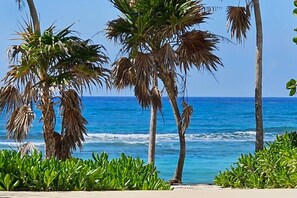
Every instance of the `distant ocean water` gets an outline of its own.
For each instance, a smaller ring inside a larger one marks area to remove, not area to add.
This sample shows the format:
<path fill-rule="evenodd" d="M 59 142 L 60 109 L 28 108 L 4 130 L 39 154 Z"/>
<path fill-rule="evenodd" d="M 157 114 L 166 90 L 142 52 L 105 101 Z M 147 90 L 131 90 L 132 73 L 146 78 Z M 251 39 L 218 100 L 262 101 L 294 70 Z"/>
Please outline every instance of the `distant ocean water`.
<path fill-rule="evenodd" d="M 184 170 L 183 179 L 183 183 L 212 183 L 214 177 L 218 172 L 230 167 L 242 153 L 254 152 L 255 131 L 254 102 L 254 98 L 189 97 L 187 102 L 194 107 L 194 111 L 190 126 L 186 134 L 187 146 L 187 153 Z M 134 157 L 139 157 L 146 161 L 147 159 L 149 121 L 150 109 L 142 110 L 134 97 L 83 97 L 84 109 L 83 113 L 88 122 L 88 135 L 82 151 L 75 151 L 74 156 L 86 159 L 91 157 L 92 152 L 107 152 L 111 158 L 119 157 L 121 152 Z M 179 142 L 174 119 L 170 105 L 166 97 L 164 98 L 163 105 L 163 113 L 159 113 L 157 131 L 156 165 L 161 177 L 166 180 L 171 179 L 175 170 L 179 152 Z M 265 137 L 266 142 L 274 140 L 276 135 L 289 131 L 297 129 L 297 98 L 263 98 L 263 106 Z M 41 151 L 44 146 L 41 124 L 39 122 L 40 112 L 36 110 L 37 117 L 29 134 L 27 141 L 33 141 Z M 7 119 L 4 115 L 0 115 L 0 149 L 7 148 L 15 148 L 16 144 L 12 141 L 7 139 L 4 127 Z M 58 117 L 56 130 L 59 131 L 59 126 L 60 118 Z"/>

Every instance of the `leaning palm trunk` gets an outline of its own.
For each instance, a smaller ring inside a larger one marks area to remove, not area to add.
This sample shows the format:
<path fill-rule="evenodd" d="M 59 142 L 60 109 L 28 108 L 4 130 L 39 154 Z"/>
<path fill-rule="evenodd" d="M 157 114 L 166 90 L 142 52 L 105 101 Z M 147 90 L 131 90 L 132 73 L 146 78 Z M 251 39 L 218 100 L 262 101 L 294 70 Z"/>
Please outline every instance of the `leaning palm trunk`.
<path fill-rule="evenodd" d="M 183 130 L 182 129 L 182 120 L 177 102 L 177 97 L 174 93 L 173 89 L 171 87 L 167 87 L 168 95 L 170 103 L 172 107 L 176 123 L 178 131 L 179 138 L 180 144 L 180 150 L 178 162 L 174 175 L 173 180 L 172 178 L 171 183 L 181 183 L 184 164 L 186 153 L 186 147 L 185 134 Z"/>
<path fill-rule="evenodd" d="M 172 183 L 181 183 L 184 164 L 186 153 L 186 147 L 185 134 L 183 130 L 182 132 L 182 117 L 181 117 L 179 108 L 177 102 L 177 93 L 174 85 L 173 78 L 170 77 L 170 75 L 164 75 L 167 77 L 162 76 L 161 78 L 163 82 L 167 92 L 168 96 L 174 115 L 178 132 L 180 144 L 180 150 L 179 157 L 176 169 L 174 175 L 173 179 L 169 182 Z"/>
<path fill-rule="evenodd" d="M 40 24 L 37 13 L 36 8 L 34 4 L 34 1 L 32 0 L 27 0 L 28 6 L 29 6 L 30 14 L 31 17 L 33 22 L 34 27 L 34 31 L 35 33 L 39 33 L 41 32 L 40 28 Z"/>
<path fill-rule="evenodd" d="M 254 10 L 256 26 L 256 77 L 255 84 L 256 82 L 255 93 L 255 100 L 256 132 L 256 141 L 255 150 L 258 151 L 263 149 L 264 145 L 264 134 L 263 125 L 262 104 L 262 60 L 263 40 L 262 23 L 261 16 L 259 0 L 254 0 Z"/>

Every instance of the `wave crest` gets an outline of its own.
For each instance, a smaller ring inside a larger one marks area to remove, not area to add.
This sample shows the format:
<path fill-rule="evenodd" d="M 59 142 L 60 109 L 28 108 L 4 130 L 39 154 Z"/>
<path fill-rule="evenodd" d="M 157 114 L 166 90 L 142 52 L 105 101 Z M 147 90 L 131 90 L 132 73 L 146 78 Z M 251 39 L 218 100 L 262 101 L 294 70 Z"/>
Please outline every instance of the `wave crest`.
<path fill-rule="evenodd" d="M 186 134 L 186 141 L 190 143 L 191 142 L 244 142 L 255 141 L 255 137 L 256 131 L 238 131 L 236 132 L 214 133 L 202 133 L 196 134 L 190 133 Z M 85 136 L 85 144 L 99 143 L 114 144 L 148 144 L 149 140 L 149 134 L 124 134 L 102 133 L 89 133 L 88 136 Z M 169 133 L 165 134 L 157 134 L 156 139 L 157 144 L 168 143 L 178 143 L 179 139 L 177 134 Z M 265 141 L 271 141 L 275 139 L 275 133 L 265 133 Z M 11 146 L 16 146 L 20 144 L 12 141 L 4 141 L 0 143 L 0 145 Z M 32 142 L 37 146 L 44 146 L 44 141 L 42 139 Z"/>

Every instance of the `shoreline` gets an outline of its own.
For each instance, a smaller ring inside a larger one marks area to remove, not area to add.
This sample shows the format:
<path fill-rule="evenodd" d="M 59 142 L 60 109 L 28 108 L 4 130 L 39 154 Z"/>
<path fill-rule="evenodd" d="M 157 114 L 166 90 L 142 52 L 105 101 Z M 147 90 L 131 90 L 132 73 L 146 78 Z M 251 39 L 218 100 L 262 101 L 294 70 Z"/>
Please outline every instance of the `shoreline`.
<path fill-rule="evenodd" d="M 34 197 L 49 198 L 53 197 L 58 198 L 79 198 L 83 197 L 94 198 L 115 198 L 119 197 L 124 198 L 139 198 L 137 197 L 146 198 L 181 198 L 188 197 L 211 198 L 239 198 L 251 198 L 249 197 L 258 198 L 268 197 L 271 198 L 285 197 L 288 198 L 295 198 L 297 194 L 297 189 L 240 189 L 222 188 L 218 186 L 206 184 L 198 184 L 196 185 L 180 185 L 174 186 L 173 185 L 174 189 L 170 191 L 76 191 L 62 192 L 58 191 L 52 192 L 46 192 L 12 191 L 8 192 L 0 191 L 0 197 L 19 198 Z"/>

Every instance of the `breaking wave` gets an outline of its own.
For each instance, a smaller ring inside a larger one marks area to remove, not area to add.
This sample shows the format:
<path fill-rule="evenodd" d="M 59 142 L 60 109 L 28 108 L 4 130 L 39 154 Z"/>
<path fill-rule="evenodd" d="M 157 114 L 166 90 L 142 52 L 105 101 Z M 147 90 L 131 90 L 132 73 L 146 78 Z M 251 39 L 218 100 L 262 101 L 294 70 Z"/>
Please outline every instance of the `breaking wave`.
<path fill-rule="evenodd" d="M 204 133 L 194 134 L 192 133 L 186 134 L 186 141 L 189 142 L 244 142 L 255 141 L 255 131 L 237 131 L 239 132 L 211 133 Z M 100 143 L 113 144 L 117 143 L 122 144 L 148 144 L 149 138 L 149 134 L 124 134 L 102 133 L 88 133 L 88 136 L 85 136 L 85 144 Z M 178 134 L 168 133 L 166 134 L 157 134 L 156 139 L 156 143 L 173 143 L 179 141 Z M 11 140 L 0 141 L 0 145 L 5 146 L 12 146 L 14 147 L 20 144 L 15 142 Z M 275 133 L 265 133 L 265 141 L 271 141 L 275 139 Z M 37 146 L 43 146 L 45 142 L 41 139 L 39 140 L 35 140 L 31 141 Z M 30 139 L 27 140 L 30 141 Z"/>

